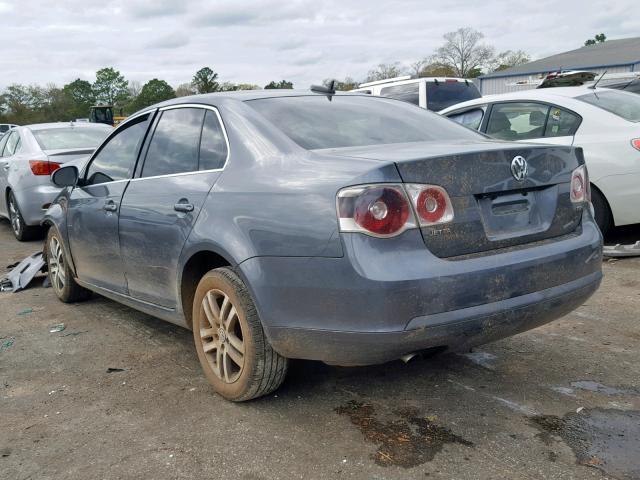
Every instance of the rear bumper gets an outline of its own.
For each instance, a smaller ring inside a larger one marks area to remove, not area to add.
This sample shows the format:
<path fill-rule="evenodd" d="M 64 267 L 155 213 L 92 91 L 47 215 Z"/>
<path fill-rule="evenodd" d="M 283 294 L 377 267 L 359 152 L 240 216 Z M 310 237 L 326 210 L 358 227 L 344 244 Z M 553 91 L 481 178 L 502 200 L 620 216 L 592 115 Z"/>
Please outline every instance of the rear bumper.
<path fill-rule="evenodd" d="M 380 333 L 374 332 L 349 332 L 287 328 L 272 328 L 270 340 L 277 351 L 287 357 L 312 359 L 340 365 L 361 365 L 381 363 L 399 358 L 404 355 L 434 347 L 446 347 L 452 350 L 462 350 L 520 333 L 552 321 L 567 314 L 582 304 L 598 289 L 602 276 L 599 271 L 585 277 L 560 286 L 494 303 L 439 314 L 417 317 L 411 320 L 405 331 Z"/>
<path fill-rule="evenodd" d="M 379 239 L 357 234 L 342 235 L 344 258 L 301 257 L 254 257 L 239 264 L 239 272 L 252 293 L 267 336 L 276 351 L 287 357 L 310 359 L 345 365 L 381 363 L 415 351 L 437 346 L 459 349 L 488 342 L 530 329 L 563 316 L 581 304 L 597 289 L 601 279 L 601 260 L 602 238 L 589 213 L 584 211 L 581 230 L 574 235 L 489 255 L 454 260 L 435 257 L 426 249 L 420 231 L 410 230 L 395 238 Z"/>
<path fill-rule="evenodd" d="M 26 224 L 30 226 L 40 225 L 46 211 L 45 206 L 51 204 L 61 191 L 61 189 L 50 184 L 47 176 L 47 184 L 38 185 L 28 188 L 14 191 L 22 215 Z"/>

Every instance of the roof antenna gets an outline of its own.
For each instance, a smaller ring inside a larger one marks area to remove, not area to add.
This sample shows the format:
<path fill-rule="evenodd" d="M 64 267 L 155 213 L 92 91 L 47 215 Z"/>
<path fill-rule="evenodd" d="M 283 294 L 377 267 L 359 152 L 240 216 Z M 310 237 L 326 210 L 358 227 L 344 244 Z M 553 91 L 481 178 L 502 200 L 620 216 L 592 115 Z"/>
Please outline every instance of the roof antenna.
<path fill-rule="evenodd" d="M 605 70 L 604 72 L 597 80 L 592 86 L 588 87 L 589 88 L 595 90 L 597 85 L 602 79 L 607 72 L 609 70 Z"/>
<path fill-rule="evenodd" d="M 325 93 L 331 95 L 335 94 L 336 92 L 335 88 L 336 80 L 332 79 L 327 86 L 323 85 L 313 85 L 310 87 L 311 91 L 318 93 Z"/>

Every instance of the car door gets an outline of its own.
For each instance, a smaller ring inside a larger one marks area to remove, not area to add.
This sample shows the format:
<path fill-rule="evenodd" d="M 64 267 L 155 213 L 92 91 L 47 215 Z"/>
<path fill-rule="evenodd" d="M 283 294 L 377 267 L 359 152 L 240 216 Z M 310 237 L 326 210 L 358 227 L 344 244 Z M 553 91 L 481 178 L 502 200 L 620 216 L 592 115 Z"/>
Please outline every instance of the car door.
<path fill-rule="evenodd" d="M 117 129 L 103 144 L 90 161 L 83 176 L 70 195 L 67 218 L 69 244 L 79 280 L 118 293 L 127 294 L 127 288 L 120 248 L 118 230 L 118 219 L 121 198 L 134 171 L 135 165 L 148 128 L 150 114 L 145 114 L 129 121 Z"/>
<path fill-rule="evenodd" d="M 7 196 L 5 193 L 8 187 L 8 180 L 9 172 L 14 155 L 19 151 L 21 143 L 19 134 L 16 130 L 3 136 L 0 145 L 0 192 L 2 192 L 0 200 L 0 215 L 4 216 L 8 216 L 7 201 Z"/>
<path fill-rule="evenodd" d="M 484 126 L 484 132 L 488 135 L 499 139 L 513 141 L 525 141 L 531 143 L 553 144 L 569 146 L 573 144 L 575 132 L 580 124 L 581 118 L 576 114 L 557 106 L 544 103 L 528 101 L 516 102 L 511 101 L 492 104 L 488 120 Z"/>
<path fill-rule="evenodd" d="M 146 151 L 144 162 L 124 194 L 120 212 L 120 241 L 129 293 L 134 298 L 168 308 L 175 308 L 177 299 L 177 266 L 183 246 L 196 220 L 207 195 L 219 176 L 228 156 L 228 143 L 220 117 L 216 109 L 199 106 L 173 106 L 161 110 L 160 114 Z"/>

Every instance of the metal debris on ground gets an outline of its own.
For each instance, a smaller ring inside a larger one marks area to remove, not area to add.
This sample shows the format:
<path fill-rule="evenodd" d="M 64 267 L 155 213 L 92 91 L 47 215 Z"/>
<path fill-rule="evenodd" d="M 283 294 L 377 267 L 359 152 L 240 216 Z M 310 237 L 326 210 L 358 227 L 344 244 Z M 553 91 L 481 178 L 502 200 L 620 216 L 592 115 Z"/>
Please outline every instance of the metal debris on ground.
<path fill-rule="evenodd" d="M 26 315 L 32 313 L 33 313 L 33 308 L 29 307 L 17 312 L 17 314 L 15 315 L 22 316 Z"/>
<path fill-rule="evenodd" d="M 49 332 L 50 333 L 55 333 L 63 331 L 66 328 L 64 323 L 59 323 L 61 324 L 57 324 L 50 327 Z"/>
<path fill-rule="evenodd" d="M 123 372 L 126 370 L 122 368 L 116 368 L 110 367 L 108 368 L 107 369 L 107 373 Z"/>
<path fill-rule="evenodd" d="M 11 337 L 7 338 L 3 337 L 1 342 L 0 343 L 0 352 L 7 350 L 13 346 L 15 342 L 15 338 Z"/>
<path fill-rule="evenodd" d="M 38 273 L 45 270 L 46 264 L 44 260 L 43 253 L 40 251 L 32 254 L 17 264 L 4 278 L 0 279 L 0 291 L 11 291 L 16 292 L 26 287 Z"/>
<path fill-rule="evenodd" d="M 640 256 L 640 240 L 633 243 L 635 244 L 629 245 L 617 244 L 613 246 L 609 246 L 605 245 L 603 248 L 603 255 L 607 257 L 623 257 Z"/>

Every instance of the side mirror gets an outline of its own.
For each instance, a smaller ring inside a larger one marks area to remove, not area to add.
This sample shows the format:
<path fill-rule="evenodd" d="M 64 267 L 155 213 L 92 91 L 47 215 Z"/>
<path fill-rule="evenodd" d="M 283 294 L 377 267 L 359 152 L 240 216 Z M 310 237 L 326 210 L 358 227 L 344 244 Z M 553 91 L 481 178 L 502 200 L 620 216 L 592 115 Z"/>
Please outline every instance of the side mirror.
<path fill-rule="evenodd" d="M 52 174 L 51 179 L 55 186 L 62 188 L 71 186 L 72 187 L 76 185 L 78 181 L 79 176 L 79 172 L 76 166 L 70 165 L 72 166 L 64 166 L 58 169 Z"/>

